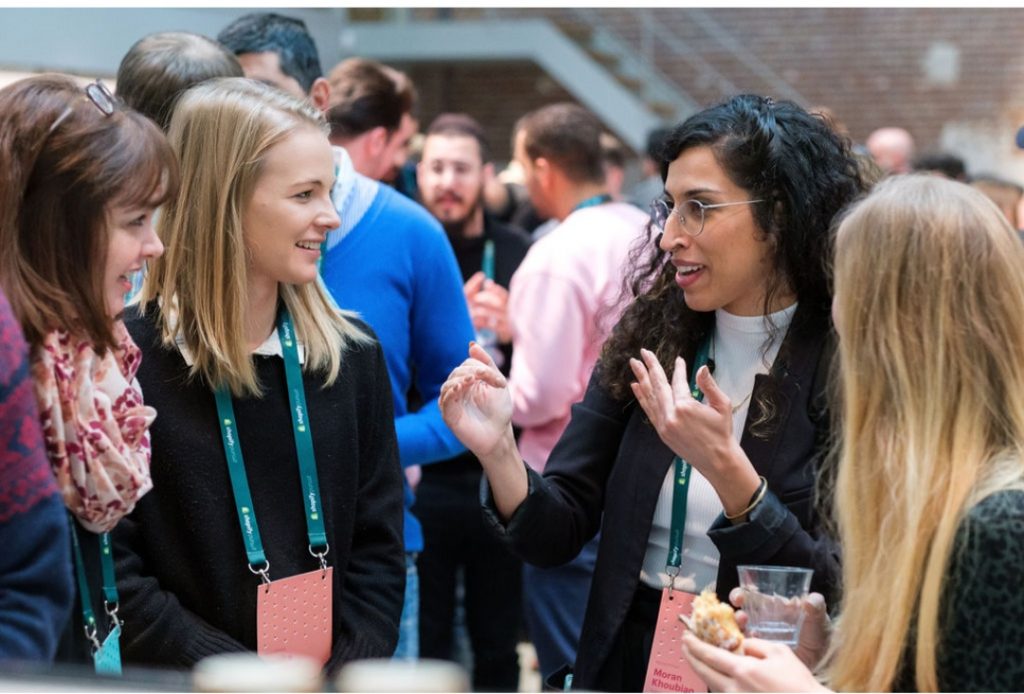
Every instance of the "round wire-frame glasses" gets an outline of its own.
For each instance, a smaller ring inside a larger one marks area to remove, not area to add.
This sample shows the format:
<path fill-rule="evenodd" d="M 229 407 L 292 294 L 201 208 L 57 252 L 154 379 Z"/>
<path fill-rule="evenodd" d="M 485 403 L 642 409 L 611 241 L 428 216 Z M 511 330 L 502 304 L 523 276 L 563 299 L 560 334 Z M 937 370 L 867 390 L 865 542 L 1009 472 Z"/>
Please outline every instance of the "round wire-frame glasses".
<path fill-rule="evenodd" d="M 764 201 L 760 199 L 710 204 L 706 204 L 694 199 L 683 200 L 678 206 L 673 206 L 663 198 L 655 198 L 651 204 L 651 220 L 656 227 L 664 232 L 670 217 L 675 214 L 682 227 L 683 231 L 693 238 L 700 235 L 704 229 L 706 210 L 758 203 Z"/>

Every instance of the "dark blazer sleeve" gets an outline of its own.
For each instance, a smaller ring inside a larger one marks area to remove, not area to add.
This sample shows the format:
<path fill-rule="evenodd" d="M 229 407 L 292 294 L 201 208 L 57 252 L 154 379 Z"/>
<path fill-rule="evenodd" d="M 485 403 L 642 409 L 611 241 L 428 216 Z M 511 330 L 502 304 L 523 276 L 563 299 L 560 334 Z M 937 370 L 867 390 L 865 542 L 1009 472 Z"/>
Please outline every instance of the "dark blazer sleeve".
<path fill-rule="evenodd" d="M 822 593 L 830 605 L 836 604 L 841 575 L 839 542 L 827 531 L 821 515 L 827 511 L 817 493 L 823 486 L 819 480 L 832 444 L 831 417 L 828 405 L 828 385 L 834 342 L 830 335 L 806 345 L 813 352 L 805 376 L 792 374 L 787 385 L 792 406 L 770 446 L 774 453 L 766 456 L 757 455 L 762 443 L 745 445 L 756 468 L 768 481 L 768 491 L 764 499 L 751 513 L 747 521 L 735 525 L 720 514 L 707 533 L 720 552 L 720 569 L 717 590 L 723 599 L 738 582 L 735 567 L 740 564 L 764 564 L 808 567 L 814 569 L 811 589 Z"/>
<path fill-rule="evenodd" d="M 392 398 L 384 358 L 379 343 L 371 349 L 374 357 L 360 385 L 373 394 L 366 415 L 365 428 L 360 434 L 358 501 L 349 562 L 345 571 L 343 620 L 326 669 L 332 671 L 349 661 L 357 659 L 391 657 L 397 644 L 399 624 L 404 600 L 405 580 L 405 559 L 403 535 L 403 487 L 394 422 Z"/>
<path fill-rule="evenodd" d="M 526 561 L 540 567 L 556 566 L 572 560 L 599 529 L 605 502 L 606 483 L 618 453 L 624 430 L 632 407 L 613 399 L 600 385 L 596 368 L 583 399 L 572 407 L 571 421 L 550 456 L 542 476 L 527 466 L 528 496 L 505 525 L 495 507 L 492 494 L 485 477 L 481 483 L 481 498 L 487 522 L 500 537 L 504 538 L 514 552 Z"/>

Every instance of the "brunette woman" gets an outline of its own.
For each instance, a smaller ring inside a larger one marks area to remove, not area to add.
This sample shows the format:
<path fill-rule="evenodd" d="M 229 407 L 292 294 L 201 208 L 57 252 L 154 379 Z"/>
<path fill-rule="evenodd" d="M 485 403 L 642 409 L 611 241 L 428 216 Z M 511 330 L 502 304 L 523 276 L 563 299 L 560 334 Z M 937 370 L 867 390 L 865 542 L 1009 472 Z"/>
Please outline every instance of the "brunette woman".
<path fill-rule="evenodd" d="M 829 643 L 823 610 L 805 627 L 817 641 L 804 639 L 803 662 L 786 647 L 748 638 L 743 657 L 684 638 L 690 661 L 714 691 L 821 691 L 825 684 L 839 691 L 1024 691 L 1024 594 L 1018 589 L 1024 565 L 1024 321 L 1024 246 L 999 209 L 981 193 L 963 184 L 928 176 L 904 176 L 885 181 L 844 219 L 836 235 L 834 316 L 839 337 L 842 431 L 834 504 L 843 552 L 843 595 Z"/>
<path fill-rule="evenodd" d="M 724 597 L 737 582 L 737 563 L 766 563 L 813 567 L 816 588 L 831 594 L 838 578 L 838 558 L 814 511 L 817 464 L 827 449 L 830 423 L 823 395 L 831 350 L 827 262 L 830 257 L 829 226 L 836 213 L 862 190 L 856 166 L 846 144 L 821 121 L 793 104 L 754 96 L 741 96 L 690 117 L 669 136 L 662 166 L 665 194 L 654 202 L 648 244 L 636 250 L 630 285 L 633 301 L 606 344 L 587 391 L 541 477 L 522 464 L 509 422 L 511 407 L 505 380 L 478 346 L 450 376 L 441 399 L 447 423 L 482 462 L 490 487 L 487 501 L 494 526 L 526 561 L 549 566 L 568 561 L 601 527 L 602 537 L 572 684 L 586 688 L 633 691 L 645 688 L 656 624 L 665 613 L 678 590 L 691 595 L 711 585 Z M 669 668 L 683 668 L 678 650 L 663 655 Z"/>
<path fill-rule="evenodd" d="M 32 373 L 48 456 L 66 506 L 73 517 L 71 539 L 79 598 L 57 659 L 94 661 L 98 672 L 120 672 L 118 644 L 121 624 L 108 534 L 151 487 L 149 427 L 156 413 L 144 403 L 135 375 L 141 355 L 120 320 L 132 276 L 164 250 L 153 228 L 153 212 L 176 191 L 176 162 L 164 135 L 146 118 L 123 107 L 99 81 L 82 88 L 68 77 L 50 75 L 22 80 L 0 90 L 0 248 L 0 280 L 31 350 Z"/>

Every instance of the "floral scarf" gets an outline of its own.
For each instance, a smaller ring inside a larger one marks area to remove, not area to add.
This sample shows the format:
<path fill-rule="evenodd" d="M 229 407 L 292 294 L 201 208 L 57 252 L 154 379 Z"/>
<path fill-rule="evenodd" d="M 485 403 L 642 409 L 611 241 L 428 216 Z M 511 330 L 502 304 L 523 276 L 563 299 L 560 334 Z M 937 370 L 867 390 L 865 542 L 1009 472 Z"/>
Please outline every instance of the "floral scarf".
<path fill-rule="evenodd" d="M 113 329 L 119 347 L 100 358 L 88 341 L 58 330 L 47 335 L 34 360 L 33 373 L 47 453 L 66 506 L 89 531 L 107 532 L 135 507 L 136 502 L 153 487 L 149 471 L 151 451 L 148 429 L 156 417 L 154 408 L 144 405 L 141 391 L 135 376 L 141 362 L 141 352 L 131 339 L 123 323 L 118 320 Z"/>

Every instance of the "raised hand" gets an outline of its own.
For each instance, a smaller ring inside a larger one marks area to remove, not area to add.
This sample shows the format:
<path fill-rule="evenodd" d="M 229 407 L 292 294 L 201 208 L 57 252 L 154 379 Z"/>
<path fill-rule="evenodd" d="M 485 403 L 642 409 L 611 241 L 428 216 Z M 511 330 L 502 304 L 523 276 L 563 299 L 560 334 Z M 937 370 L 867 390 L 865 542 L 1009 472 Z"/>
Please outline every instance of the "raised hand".
<path fill-rule="evenodd" d="M 631 385 L 633 393 L 662 440 L 674 453 L 688 462 L 712 484 L 722 501 L 727 514 L 734 515 L 744 509 L 760 483 L 759 476 L 733 436 L 731 401 L 718 387 L 706 366 L 700 368 L 696 381 L 705 397 L 704 403 L 697 401 L 690 392 L 684 359 L 677 357 L 671 384 L 654 353 L 642 348 L 641 359 L 630 359 L 630 365 L 637 381 Z"/>
<path fill-rule="evenodd" d="M 471 343 L 468 359 L 453 370 L 441 389 L 439 403 L 445 422 L 460 441 L 479 458 L 485 459 L 495 450 L 506 434 L 511 435 L 512 402 L 506 379 L 496 367 L 487 352 L 475 343 Z"/>
<path fill-rule="evenodd" d="M 456 436 L 480 461 L 490 484 L 498 512 L 507 521 L 527 496 L 528 486 L 526 470 L 518 452 L 511 424 L 513 406 L 506 379 L 495 366 L 487 352 L 476 343 L 471 343 L 468 359 L 453 371 L 442 387 L 439 402 L 444 420 Z"/>

